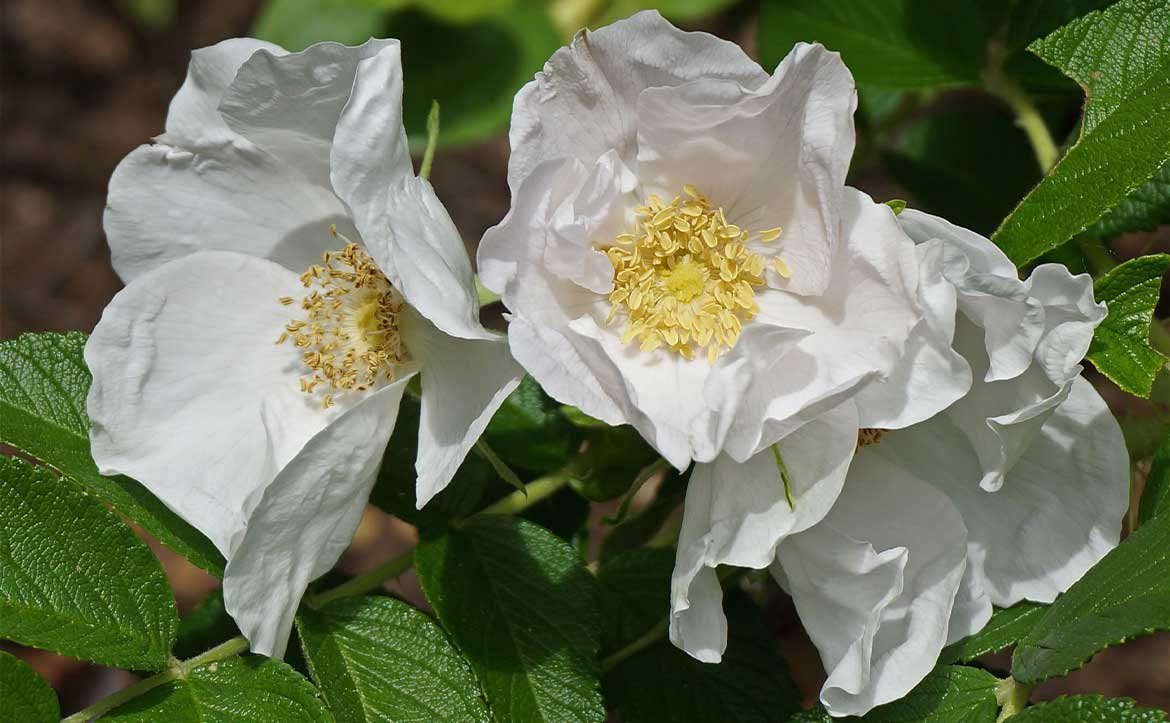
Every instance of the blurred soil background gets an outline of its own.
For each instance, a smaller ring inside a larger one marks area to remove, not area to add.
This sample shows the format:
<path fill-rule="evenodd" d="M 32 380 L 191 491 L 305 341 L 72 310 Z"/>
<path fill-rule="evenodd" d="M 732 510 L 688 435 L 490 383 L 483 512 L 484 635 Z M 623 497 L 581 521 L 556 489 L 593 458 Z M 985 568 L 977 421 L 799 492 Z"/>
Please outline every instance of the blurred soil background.
<path fill-rule="evenodd" d="M 184 78 L 189 50 L 248 33 L 262 7 L 262 0 L 179 0 L 164 18 L 134 10 L 140 3 L 111 0 L 3 0 L 0 29 L 0 339 L 31 331 L 91 330 L 121 284 L 111 267 L 101 224 L 108 179 L 121 157 L 162 131 L 169 100 Z M 439 151 L 431 179 L 473 252 L 476 239 L 508 210 L 506 141 L 501 132 L 493 138 L 456 149 Z M 1074 692 L 1134 697 L 1140 704 L 1170 710 L 1170 633 L 1161 633 L 1103 652 L 1089 665 L 1064 680 L 1040 685 L 1036 700 Z M 5 643 L 3 647 L 24 656 L 58 690 L 64 714 L 78 709 L 134 681 L 132 674 Z M 790 600 L 775 591 L 766 607 L 769 624 L 809 704 L 825 678 L 815 651 L 801 629 Z M 412 527 L 371 508 L 341 566 L 351 573 L 367 569 L 414 544 Z M 904 198 L 942 213 L 895 181 L 880 152 L 859 152 L 850 181 L 878 199 Z M 216 589 L 217 581 L 151 540 L 170 577 L 182 615 Z M 747 2 L 685 26 L 707 30 L 740 43 L 753 55 L 755 5 Z M 1118 260 L 1170 248 L 1170 230 L 1164 226 L 1155 233 L 1125 236 L 1112 244 Z M 1131 421 L 1165 415 L 1166 409 L 1125 397 L 1100 378 L 1094 380 L 1119 413 Z M 953 91 L 930 101 L 948 108 L 1007 114 L 986 97 Z M 422 602 L 413 576 L 408 573 L 391 588 L 416 604 Z M 1002 653 L 984 661 L 996 671 L 1007 670 L 1009 657 Z M 597 504 L 592 520 L 613 511 Z"/>

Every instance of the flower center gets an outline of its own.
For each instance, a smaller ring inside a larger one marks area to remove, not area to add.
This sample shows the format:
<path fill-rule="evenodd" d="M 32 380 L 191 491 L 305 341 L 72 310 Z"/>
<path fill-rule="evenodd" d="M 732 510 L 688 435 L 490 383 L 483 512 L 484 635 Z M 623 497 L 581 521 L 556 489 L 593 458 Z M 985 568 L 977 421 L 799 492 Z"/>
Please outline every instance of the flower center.
<path fill-rule="evenodd" d="M 646 353 L 663 346 L 689 360 L 702 350 L 711 363 L 737 343 L 743 324 L 759 313 L 754 290 L 763 285 L 767 258 L 745 248 L 752 234 L 726 221 L 723 209 L 714 207 L 693 185 L 686 184 L 683 196 L 666 203 L 652 194 L 646 205 L 637 207 L 635 229 L 598 248 L 606 253 L 615 271 L 614 288 L 609 297 L 611 304 L 607 325 L 623 313 L 626 326 L 620 339 L 626 344 L 636 341 Z M 760 232 L 755 240 L 771 243 L 781 235 L 780 227 Z M 787 266 L 777 258 L 772 259 L 773 268 L 785 278 L 790 274 Z"/>
<path fill-rule="evenodd" d="M 333 405 L 335 393 L 346 391 L 364 391 L 373 387 L 380 378 L 391 382 L 396 376 L 396 367 L 410 361 L 410 356 L 400 336 L 400 316 L 406 305 L 402 297 L 381 272 L 368 254 L 358 245 L 351 242 L 339 251 L 326 251 L 323 256 L 323 265 L 312 265 L 301 277 L 302 284 L 310 291 L 301 300 L 300 308 L 305 312 L 302 318 L 291 321 L 277 340 L 278 345 L 291 339 L 295 347 L 303 349 L 302 360 L 312 373 L 300 379 L 300 390 L 313 395 L 320 388 L 325 392 L 320 400 L 324 409 Z M 296 302 L 291 296 L 278 300 L 286 306 Z"/>
<path fill-rule="evenodd" d="M 861 428 L 858 432 L 858 437 L 855 452 L 867 446 L 880 444 L 886 430 L 875 428 Z"/>

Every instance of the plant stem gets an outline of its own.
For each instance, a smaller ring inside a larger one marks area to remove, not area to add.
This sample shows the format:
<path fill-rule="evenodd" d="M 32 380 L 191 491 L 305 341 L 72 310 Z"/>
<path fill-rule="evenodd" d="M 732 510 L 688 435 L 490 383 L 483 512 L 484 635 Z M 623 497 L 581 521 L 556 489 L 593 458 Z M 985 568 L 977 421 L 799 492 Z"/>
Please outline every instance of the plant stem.
<path fill-rule="evenodd" d="M 311 607 L 319 608 L 338 599 L 358 595 L 375 590 L 388 581 L 397 578 L 412 567 L 414 550 L 412 549 L 401 555 L 391 559 L 373 569 L 355 577 L 336 587 L 310 597 L 307 602 Z"/>
<path fill-rule="evenodd" d="M 440 121 L 439 122 L 440 113 L 438 101 L 433 101 L 426 122 L 427 140 L 418 175 L 424 179 L 429 179 L 438 138 Z"/>
<path fill-rule="evenodd" d="M 494 471 L 506 482 L 520 492 L 525 490 L 525 485 L 516 473 L 500 458 L 482 437 L 475 443 L 474 450 L 491 465 Z"/>
<path fill-rule="evenodd" d="M 1009 677 L 998 682 L 996 689 L 996 701 L 1002 707 L 996 723 L 1000 723 L 1017 714 L 1026 707 L 1034 685 L 1030 683 L 1020 683 L 1013 678 Z"/>
<path fill-rule="evenodd" d="M 1024 130 L 1032 147 L 1042 173 L 1047 174 L 1059 159 L 1059 151 L 1041 114 L 1026 92 L 1012 80 L 1006 77 L 1000 69 L 996 68 L 985 76 L 985 88 L 992 94 L 1004 101 L 1015 113 L 1018 125 Z"/>
<path fill-rule="evenodd" d="M 85 723 L 155 688 L 172 681 L 185 679 L 191 671 L 206 664 L 232 657 L 248 649 L 248 642 L 241 635 L 186 661 L 174 661 L 168 669 L 117 692 L 78 712 L 62 720 L 62 723 Z"/>
<path fill-rule="evenodd" d="M 568 472 L 559 472 L 537 479 L 482 510 L 475 515 L 493 514 L 500 515 L 509 515 L 516 514 L 536 503 L 550 496 L 566 484 L 570 478 Z"/>
<path fill-rule="evenodd" d="M 668 630 L 669 622 L 665 617 L 641 636 L 603 660 L 601 664 L 601 670 L 603 674 L 630 657 L 638 653 L 656 643 L 665 636 Z"/>

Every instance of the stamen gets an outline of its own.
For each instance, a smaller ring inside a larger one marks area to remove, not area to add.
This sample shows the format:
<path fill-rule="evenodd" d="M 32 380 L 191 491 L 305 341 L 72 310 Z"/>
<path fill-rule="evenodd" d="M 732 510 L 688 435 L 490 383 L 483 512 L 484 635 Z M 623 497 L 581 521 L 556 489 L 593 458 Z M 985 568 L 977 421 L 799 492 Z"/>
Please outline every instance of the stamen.
<path fill-rule="evenodd" d="M 886 430 L 874 428 L 863 428 L 858 430 L 858 437 L 855 452 L 867 446 L 879 444 Z"/>
<path fill-rule="evenodd" d="M 782 234 L 779 227 L 759 232 L 754 239 L 748 231 L 727 222 L 722 208 L 714 208 L 692 183 L 683 185 L 684 197 L 676 197 L 668 204 L 652 194 L 645 205 L 635 208 L 637 219 L 634 231 L 617 236 L 611 243 L 596 247 L 605 252 L 615 270 L 614 288 L 609 297 L 612 306 L 606 324 L 613 323 L 623 311 L 625 326 L 621 338 L 624 344 L 636 343 L 643 352 L 665 347 L 690 361 L 701 350 L 711 364 L 737 343 L 744 322 L 752 320 L 759 310 L 754 298 L 755 289 L 763 285 L 768 259 L 747 249 L 749 241 L 772 242 Z M 787 266 L 774 256 L 771 265 L 785 279 L 791 274 Z"/>
<path fill-rule="evenodd" d="M 338 392 L 369 390 L 380 379 L 395 380 L 398 367 L 411 360 L 399 334 L 400 316 L 406 305 L 402 297 L 381 272 L 368 254 L 358 245 L 347 240 L 347 245 L 339 251 L 326 251 L 323 255 L 323 266 L 313 265 L 301 276 L 302 283 L 309 291 L 299 304 L 305 313 L 304 319 L 295 319 L 286 325 L 276 343 L 280 344 L 291 339 L 294 347 L 304 350 L 301 361 L 313 372 L 300 380 L 300 391 L 311 395 L 320 387 L 327 392 L 321 398 L 322 409 L 333 406 Z M 284 305 L 293 303 L 290 296 L 277 300 Z M 331 226 L 331 235 L 345 239 Z"/>

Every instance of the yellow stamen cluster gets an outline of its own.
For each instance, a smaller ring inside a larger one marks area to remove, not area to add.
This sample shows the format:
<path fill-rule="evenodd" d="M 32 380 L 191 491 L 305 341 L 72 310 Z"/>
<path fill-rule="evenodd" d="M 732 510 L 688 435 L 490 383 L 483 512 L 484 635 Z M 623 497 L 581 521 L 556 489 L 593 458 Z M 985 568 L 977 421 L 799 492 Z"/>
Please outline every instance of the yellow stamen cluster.
<path fill-rule="evenodd" d="M 312 265 L 301 277 L 301 282 L 309 292 L 300 302 L 305 317 L 291 321 L 277 340 L 278 345 L 290 339 L 296 348 L 304 349 L 301 360 L 313 373 L 300 380 L 301 391 L 312 395 L 320 386 L 325 393 L 321 401 L 323 409 L 332 406 L 336 392 L 369 390 L 381 378 L 390 381 L 396 377 L 396 367 L 411 360 L 399 333 L 400 315 L 406 303 L 364 250 L 355 243 L 349 243 L 341 250 L 324 252 L 322 265 Z M 278 299 L 286 307 L 296 302 L 292 297 Z"/>
<path fill-rule="evenodd" d="M 879 444 L 885 432 L 883 429 L 871 428 L 863 428 L 858 430 L 858 437 L 855 452 L 867 446 Z"/>
<path fill-rule="evenodd" d="M 612 305 L 607 324 L 623 314 L 626 325 L 621 337 L 622 343 L 638 342 L 644 352 L 664 347 L 690 360 L 699 352 L 705 352 L 710 364 L 736 344 L 744 324 L 759 312 L 754 290 L 763 284 L 768 259 L 747 249 L 750 232 L 728 223 L 721 208 L 715 208 L 692 184 L 685 185 L 684 196 L 665 203 L 656 195 L 634 210 L 637 218 L 635 232 L 620 235 L 611 243 L 597 246 L 606 253 L 615 271 L 614 288 L 609 297 Z M 776 228 L 760 232 L 754 240 L 770 242 L 779 238 L 782 229 Z M 789 275 L 788 267 L 774 257 L 773 268 L 785 278 Z"/>

